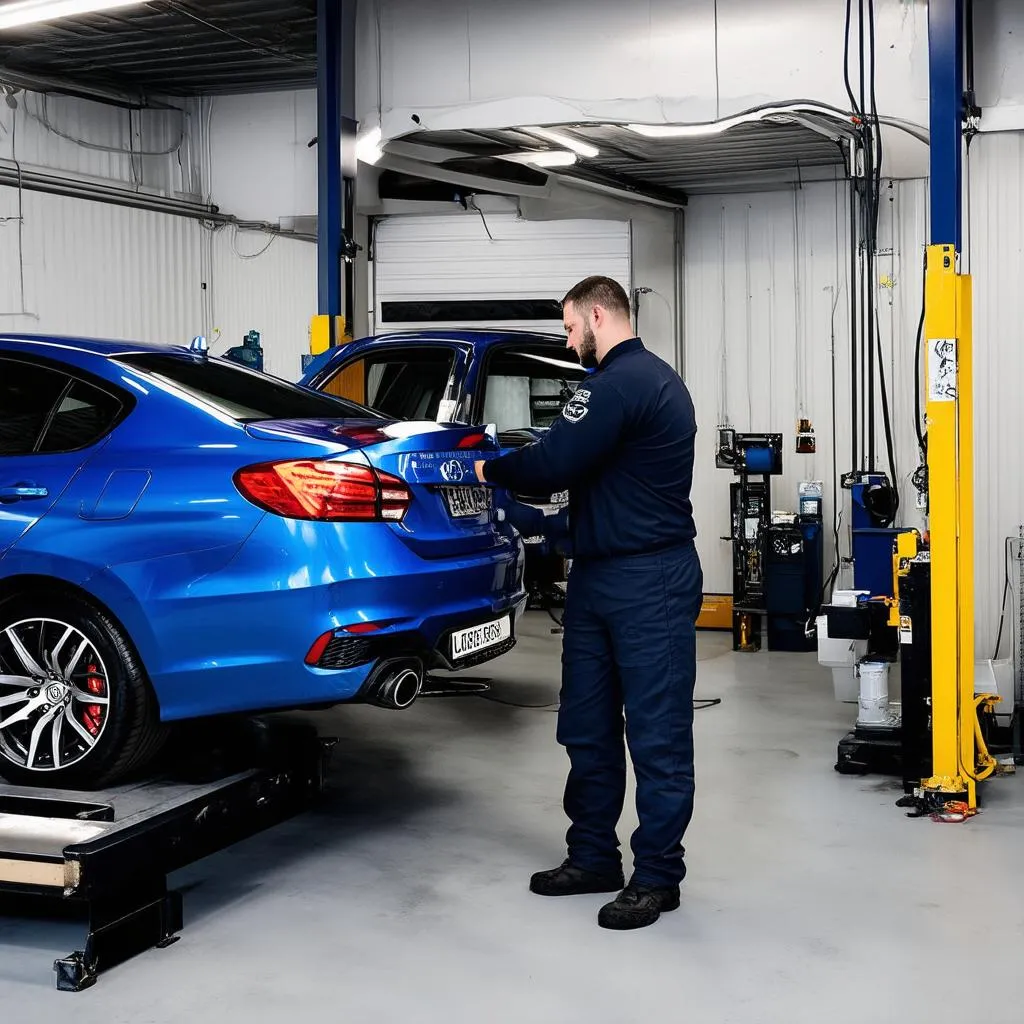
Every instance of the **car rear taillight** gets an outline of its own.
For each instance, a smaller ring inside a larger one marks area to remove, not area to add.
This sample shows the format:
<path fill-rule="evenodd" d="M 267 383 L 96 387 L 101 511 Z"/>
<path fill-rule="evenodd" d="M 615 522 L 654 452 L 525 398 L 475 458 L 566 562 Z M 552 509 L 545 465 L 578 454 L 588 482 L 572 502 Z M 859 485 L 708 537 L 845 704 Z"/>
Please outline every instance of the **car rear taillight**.
<path fill-rule="evenodd" d="M 311 459 L 264 463 L 243 468 L 235 474 L 234 480 L 241 493 L 255 504 L 275 514 L 294 519 L 325 521 L 401 521 L 413 499 L 405 483 L 396 477 L 367 466 L 336 460 L 315 460 Z"/>
<path fill-rule="evenodd" d="M 457 447 L 464 450 L 478 447 L 484 442 L 487 436 L 486 433 L 480 432 L 467 435 L 458 441 Z"/>

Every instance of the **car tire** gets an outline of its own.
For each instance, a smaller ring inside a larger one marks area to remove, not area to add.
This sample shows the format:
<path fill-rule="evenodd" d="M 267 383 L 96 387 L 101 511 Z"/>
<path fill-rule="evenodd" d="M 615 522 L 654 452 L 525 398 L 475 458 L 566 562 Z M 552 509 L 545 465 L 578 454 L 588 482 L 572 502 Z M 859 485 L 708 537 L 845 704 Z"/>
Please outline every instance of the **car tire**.
<path fill-rule="evenodd" d="M 95 789 L 109 785 L 142 768 L 156 756 L 165 741 L 166 729 L 160 722 L 156 701 L 141 662 L 126 634 L 107 613 L 75 595 L 32 593 L 7 598 L 0 606 L 0 775 L 12 783 L 50 788 Z"/>

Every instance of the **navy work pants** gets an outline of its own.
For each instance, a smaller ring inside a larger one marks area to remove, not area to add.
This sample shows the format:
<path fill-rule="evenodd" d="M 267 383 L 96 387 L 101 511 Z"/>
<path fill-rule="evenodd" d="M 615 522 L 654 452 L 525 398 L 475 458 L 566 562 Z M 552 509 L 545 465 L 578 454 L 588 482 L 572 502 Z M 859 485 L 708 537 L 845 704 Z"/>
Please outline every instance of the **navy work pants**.
<path fill-rule="evenodd" d="M 637 782 L 636 799 L 639 825 L 631 840 L 634 863 L 633 882 L 651 886 L 674 886 L 685 877 L 682 838 L 692 816 L 694 792 L 693 698 L 696 670 L 696 620 L 701 608 L 703 577 L 695 546 L 688 544 L 656 553 L 574 564 L 569 578 L 564 621 L 562 690 L 557 733 L 571 760 L 563 807 L 571 822 L 567 835 L 569 860 L 583 869 L 613 874 L 622 866 L 616 830 L 626 791 L 625 747 L 627 742 Z"/>

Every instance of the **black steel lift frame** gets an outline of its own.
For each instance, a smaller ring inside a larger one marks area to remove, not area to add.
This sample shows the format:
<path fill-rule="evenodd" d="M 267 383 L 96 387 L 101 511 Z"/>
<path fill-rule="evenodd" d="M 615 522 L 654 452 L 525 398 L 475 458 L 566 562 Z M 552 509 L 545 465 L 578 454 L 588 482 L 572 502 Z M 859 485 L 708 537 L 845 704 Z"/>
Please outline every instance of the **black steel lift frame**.
<path fill-rule="evenodd" d="M 310 725 L 251 720 L 233 724 L 232 751 L 212 759 L 207 747 L 196 766 L 195 760 L 169 775 L 97 793 L 0 786 L 0 913 L 3 899 L 71 902 L 87 907 L 88 935 L 84 948 L 54 962 L 57 989 L 76 992 L 94 985 L 101 973 L 149 949 L 173 944 L 184 925 L 182 894 L 168 889 L 167 874 L 297 815 L 312 804 L 323 790 L 333 740 L 320 738 Z"/>
<path fill-rule="evenodd" d="M 168 874 L 278 824 L 308 809 L 323 792 L 334 739 L 321 737 L 307 721 L 273 718 L 217 719 L 186 730 L 183 757 L 169 752 L 166 773 L 103 791 L 91 792 L 40 789 L 0 784 L 0 915 L 5 902 L 80 905 L 88 911 L 88 933 L 84 948 L 54 962 L 57 989 L 78 992 L 95 984 L 100 974 L 152 948 L 163 948 L 176 941 L 184 923 L 182 895 L 168 888 Z M 489 678 L 427 676 L 422 698 L 448 698 L 486 694 Z"/>

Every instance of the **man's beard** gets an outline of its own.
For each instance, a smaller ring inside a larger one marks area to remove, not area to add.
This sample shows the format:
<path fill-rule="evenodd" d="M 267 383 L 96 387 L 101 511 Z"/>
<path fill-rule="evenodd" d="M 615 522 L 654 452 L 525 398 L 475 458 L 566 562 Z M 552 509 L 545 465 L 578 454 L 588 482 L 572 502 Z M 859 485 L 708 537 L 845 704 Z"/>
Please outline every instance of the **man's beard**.
<path fill-rule="evenodd" d="M 583 329 L 583 335 L 579 346 L 578 353 L 579 359 L 582 366 L 589 369 L 597 368 L 599 364 L 597 356 L 597 347 L 596 338 L 589 324 L 585 323 Z"/>

